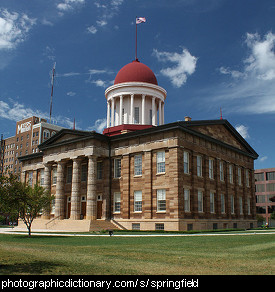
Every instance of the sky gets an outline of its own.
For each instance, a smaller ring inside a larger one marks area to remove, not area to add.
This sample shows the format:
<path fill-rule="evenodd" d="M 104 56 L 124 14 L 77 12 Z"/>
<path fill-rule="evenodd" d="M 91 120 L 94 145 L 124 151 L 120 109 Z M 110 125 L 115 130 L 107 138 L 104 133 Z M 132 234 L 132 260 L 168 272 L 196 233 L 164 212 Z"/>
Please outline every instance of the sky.
<path fill-rule="evenodd" d="M 135 59 L 135 17 L 146 17 L 146 22 L 138 25 L 138 59 L 152 69 L 156 76 L 159 85 L 168 91 L 165 106 L 165 124 L 182 120 L 188 115 L 194 120 L 206 120 L 219 119 L 221 108 L 223 118 L 228 120 L 257 152 L 260 156 L 255 162 L 255 169 L 275 167 L 275 26 L 275 0 L 172 0 L 20 0 L 1 0 L 0 7 L 0 132 L 5 138 L 15 135 L 15 121 L 34 115 L 45 118 L 49 121 L 50 113 L 51 81 L 52 67 L 56 63 L 53 97 L 52 123 L 71 129 L 75 119 L 76 129 L 82 130 L 102 132 L 106 125 L 107 106 L 105 96 L 105 89 L 113 84 L 116 75 L 121 68 Z"/>

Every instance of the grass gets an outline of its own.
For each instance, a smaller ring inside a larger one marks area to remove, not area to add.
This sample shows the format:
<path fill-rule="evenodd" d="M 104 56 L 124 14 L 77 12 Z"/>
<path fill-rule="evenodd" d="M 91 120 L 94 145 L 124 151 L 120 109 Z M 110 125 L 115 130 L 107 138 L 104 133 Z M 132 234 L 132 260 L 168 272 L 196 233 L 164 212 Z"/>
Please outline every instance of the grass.
<path fill-rule="evenodd" d="M 275 247 L 275 234 L 263 235 L 209 236 L 167 237 L 81 237 L 45 236 L 39 235 L 29 238 L 24 235 L 8 235 L 0 234 L 0 275 L 19 275 L 23 274 L 32 275 L 38 274 L 49 275 L 71 275 L 75 274 L 82 275 L 87 274 L 108 275 L 138 275 L 174 274 L 179 275 L 200 275 L 219 274 L 226 275 L 247 274 L 274 275 L 275 271 L 274 251 Z"/>

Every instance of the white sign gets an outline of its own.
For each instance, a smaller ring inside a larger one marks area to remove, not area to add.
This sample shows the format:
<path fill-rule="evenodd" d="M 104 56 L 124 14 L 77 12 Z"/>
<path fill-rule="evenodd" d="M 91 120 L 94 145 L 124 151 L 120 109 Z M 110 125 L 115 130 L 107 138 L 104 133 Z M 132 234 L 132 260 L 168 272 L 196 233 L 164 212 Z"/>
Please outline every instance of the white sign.
<path fill-rule="evenodd" d="M 20 125 L 18 125 L 17 132 L 18 135 L 20 132 L 23 133 L 31 130 L 31 121 L 27 122 L 26 122 Z"/>

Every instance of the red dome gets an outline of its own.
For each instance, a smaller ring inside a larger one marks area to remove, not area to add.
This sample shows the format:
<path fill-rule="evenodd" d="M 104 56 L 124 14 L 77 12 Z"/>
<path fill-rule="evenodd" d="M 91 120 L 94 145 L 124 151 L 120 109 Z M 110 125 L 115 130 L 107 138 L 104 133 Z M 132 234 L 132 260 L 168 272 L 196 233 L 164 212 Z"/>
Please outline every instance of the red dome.
<path fill-rule="evenodd" d="M 157 80 L 154 73 L 153 72 L 149 67 L 144 64 L 139 62 L 138 60 L 135 60 L 130 63 L 126 65 L 122 68 L 120 70 L 116 76 L 114 83 L 115 84 L 117 84 L 127 82 L 141 82 L 150 83 L 156 85 L 158 85 Z"/>

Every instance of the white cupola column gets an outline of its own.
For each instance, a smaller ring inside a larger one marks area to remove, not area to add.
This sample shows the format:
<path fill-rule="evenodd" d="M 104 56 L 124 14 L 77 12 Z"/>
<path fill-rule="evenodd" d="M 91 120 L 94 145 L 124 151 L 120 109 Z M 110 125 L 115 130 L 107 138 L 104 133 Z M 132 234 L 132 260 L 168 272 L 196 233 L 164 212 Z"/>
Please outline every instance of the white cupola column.
<path fill-rule="evenodd" d="M 110 103 L 111 102 L 107 101 L 107 128 L 110 127 Z"/>
<path fill-rule="evenodd" d="M 162 102 L 163 101 L 159 100 L 159 125 L 160 125 L 164 124 L 162 122 Z"/>
<path fill-rule="evenodd" d="M 162 102 L 162 124 L 164 124 L 164 102 Z"/>
<path fill-rule="evenodd" d="M 130 109 L 130 119 L 129 123 L 132 124 L 134 124 L 134 94 L 131 94 L 131 98 Z"/>
<path fill-rule="evenodd" d="M 112 105 L 111 106 L 112 110 L 111 108 L 111 127 L 115 126 L 114 125 L 114 97 L 112 97 L 111 100 Z"/>
<path fill-rule="evenodd" d="M 142 109 L 141 124 L 144 125 L 145 123 L 145 94 L 142 94 Z"/>
<path fill-rule="evenodd" d="M 155 101 L 155 97 L 152 97 L 152 125 L 156 126 L 157 125 L 156 120 L 156 108 Z"/>
<path fill-rule="evenodd" d="M 119 124 L 122 125 L 123 113 L 123 95 L 120 95 L 120 105 L 119 120 Z"/>

